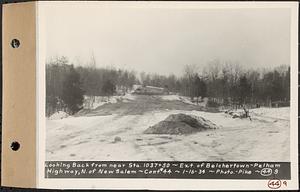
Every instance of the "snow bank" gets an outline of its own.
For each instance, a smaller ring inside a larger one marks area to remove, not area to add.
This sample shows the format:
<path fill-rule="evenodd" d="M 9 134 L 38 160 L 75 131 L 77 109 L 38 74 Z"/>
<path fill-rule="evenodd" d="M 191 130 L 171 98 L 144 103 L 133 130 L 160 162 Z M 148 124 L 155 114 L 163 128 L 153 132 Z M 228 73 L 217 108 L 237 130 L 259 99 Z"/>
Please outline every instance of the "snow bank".
<path fill-rule="evenodd" d="M 180 96 L 176 95 L 164 95 L 162 96 L 159 97 L 163 100 L 172 101 L 181 101 Z"/>
<path fill-rule="evenodd" d="M 262 108 L 249 109 L 248 108 L 250 117 L 263 118 L 280 119 L 285 120 L 289 120 L 290 118 L 290 107 L 271 108 L 265 107 L 260 107 Z M 236 110 L 232 110 L 230 111 L 232 116 L 237 115 L 235 116 L 240 116 L 245 113 L 243 109 L 238 109 Z"/>
<path fill-rule="evenodd" d="M 290 107 L 271 108 L 262 107 L 261 108 L 251 109 L 250 110 L 250 115 L 252 114 L 256 116 L 262 116 L 271 118 L 275 118 L 289 120 L 290 118 Z"/>
<path fill-rule="evenodd" d="M 197 104 L 192 102 L 190 98 L 188 97 L 181 96 L 180 99 L 183 103 L 194 105 L 198 105 Z"/>
<path fill-rule="evenodd" d="M 202 106 L 206 106 L 208 99 L 209 98 L 204 98 L 202 102 L 200 102 L 197 104 L 196 102 L 192 102 L 190 98 L 185 96 L 173 95 L 164 95 L 159 97 L 163 100 L 170 101 L 180 101 L 187 104 L 194 105 Z"/>
<path fill-rule="evenodd" d="M 136 96 L 131 94 L 127 94 L 123 96 L 121 96 L 121 97 L 124 103 L 125 102 L 132 101 L 136 99 Z"/>
<path fill-rule="evenodd" d="M 135 96 L 130 94 L 125 94 L 127 95 L 119 96 L 113 96 L 109 97 L 105 96 L 93 96 L 95 97 L 89 96 L 84 96 L 84 100 L 83 107 L 85 109 L 95 109 L 105 104 L 111 103 L 124 102 L 129 102 L 135 100 Z"/>
<path fill-rule="evenodd" d="M 60 111 L 57 112 L 51 115 L 48 119 L 51 120 L 56 120 L 65 118 L 69 116 L 66 112 Z"/>
<path fill-rule="evenodd" d="M 164 95 L 159 97 L 163 100 L 170 101 L 180 101 L 187 104 L 196 105 L 196 103 L 194 103 L 189 99 L 191 98 L 183 96 L 175 95 Z"/>

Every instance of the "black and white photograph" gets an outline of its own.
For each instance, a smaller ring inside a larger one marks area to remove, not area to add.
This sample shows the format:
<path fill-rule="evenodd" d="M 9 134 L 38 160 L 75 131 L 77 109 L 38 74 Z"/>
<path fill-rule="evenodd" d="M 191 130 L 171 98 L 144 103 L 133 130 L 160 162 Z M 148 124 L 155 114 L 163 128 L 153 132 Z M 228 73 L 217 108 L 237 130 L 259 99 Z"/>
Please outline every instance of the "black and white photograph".
<path fill-rule="evenodd" d="M 133 6 L 129 3 L 122 6 L 115 6 L 118 4 L 81 2 L 70 4 L 50 4 L 43 9 L 45 17 L 45 104 L 45 134 L 46 144 L 45 161 L 192 161 L 254 161 L 287 162 L 291 161 L 290 157 L 291 70 L 291 10 L 286 8 L 212 8 L 206 9 L 181 6 L 159 6 L 149 6 L 144 2 L 140 7 L 138 2 Z"/>

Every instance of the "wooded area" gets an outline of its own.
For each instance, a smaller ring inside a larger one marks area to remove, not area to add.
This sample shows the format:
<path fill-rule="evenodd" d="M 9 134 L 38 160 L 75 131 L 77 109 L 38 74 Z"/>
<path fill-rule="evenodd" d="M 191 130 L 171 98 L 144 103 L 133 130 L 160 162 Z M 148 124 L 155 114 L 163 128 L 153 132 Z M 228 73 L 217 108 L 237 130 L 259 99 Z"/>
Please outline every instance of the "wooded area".
<path fill-rule="evenodd" d="M 215 60 L 209 63 L 200 71 L 197 65 L 186 65 L 183 70 L 183 75 L 179 77 L 172 74 L 167 76 L 142 72 L 139 75 L 137 72 L 113 68 L 97 68 L 95 59 L 92 59 L 89 65 L 76 67 L 70 63 L 66 57 L 60 57 L 50 61 L 46 65 L 46 115 L 49 116 L 58 111 L 65 111 L 71 114 L 78 112 L 82 107 L 84 95 L 91 96 L 110 96 L 124 94 L 132 89 L 133 85 L 140 84 L 147 86 L 153 86 L 166 88 L 171 94 L 178 94 L 189 97 L 193 100 L 196 98 L 195 102 L 200 102 L 199 98 L 209 97 L 209 106 L 240 106 L 246 104 L 258 106 L 272 106 L 289 105 L 290 95 L 290 67 L 285 65 L 277 67 L 273 69 L 244 69 L 240 64 L 229 62 L 222 62 Z"/>

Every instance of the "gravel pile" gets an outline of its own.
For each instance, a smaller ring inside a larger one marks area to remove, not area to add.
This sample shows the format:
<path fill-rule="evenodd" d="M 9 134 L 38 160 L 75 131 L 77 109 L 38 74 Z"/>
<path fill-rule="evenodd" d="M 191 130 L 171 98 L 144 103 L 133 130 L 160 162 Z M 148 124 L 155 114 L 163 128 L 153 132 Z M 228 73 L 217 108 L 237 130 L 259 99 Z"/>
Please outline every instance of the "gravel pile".
<path fill-rule="evenodd" d="M 181 114 L 173 114 L 168 116 L 165 120 L 161 121 L 153 126 L 151 126 L 143 132 L 146 134 L 178 134 L 176 135 L 185 134 L 189 134 L 210 129 L 215 129 L 219 127 L 210 121 L 201 117 L 196 116 L 192 115 L 188 115 L 180 113 Z"/>

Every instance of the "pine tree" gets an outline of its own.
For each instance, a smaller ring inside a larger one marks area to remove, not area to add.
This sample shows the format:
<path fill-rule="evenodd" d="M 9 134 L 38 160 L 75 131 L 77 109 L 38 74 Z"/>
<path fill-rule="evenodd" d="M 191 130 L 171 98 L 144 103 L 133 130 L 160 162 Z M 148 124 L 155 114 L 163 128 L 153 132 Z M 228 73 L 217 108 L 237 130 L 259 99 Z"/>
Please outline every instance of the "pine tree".
<path fill-rule="evenodd" d="M 202 78 L 200 81 L 200 96 L 203 98 L 207 96 L 207 87 L 205 82 Z"/>
<path fill-rule="evenodd" d="M 114 83 L 110 80 L 106 80 L 103 85 L 102 88 L 102 92 L 104 96 L 108 96 L 108 97 L 113 95 L 116 91 L 116 87 Z"/>
<path fill-rule="evenodd" d="M 67 74 L 63 83 L 63 90 L 62 99 L 67 108 L 71 115 L 77 112 L 82 108 L 83 100 L 83 96 L 84 92 L 81 87 L 80 77 L 79 73 L 76 72 L 73 66 L 73 65 L 70 66 L 70 70 Z"/>
<path fill-rule="evenodd" d="M 201 90 L 202 92 L 201 87 L 201 81 L 199 77 L 198 78 L 198 74 L 196 74 L 194 78 L 194 80 L 192 88 L 192 96 L 197 98 L 197 105 L 199 101 L 199 97 L 201 96 Z"/>
<path fill-rule="evenodd" d="M 207 89 L 206 84 L 203 80 L 199 78 L 198 74 L 196 74 L 194 78 L 194 81 L 192 87 L 191 85 L 192 89 L 192 96 L 197 98 L 197 105 L 199 101 L 199 97 L 203 98 L 205 97 L 207 93 Z"/>
<path fill-rule="evenodd" d="M 244 104 L 247 103 L 249 98 L 250 98 L 251 94 L 251 86 L 248 82 L 247 78 L 244 74 L 241 78 L 240 76 L 239 85 L 239 102 L 240 104 Z"/>
<path fill-rule="evenodd" d="M 290 99 L 290 67 L 288 67 L 288 69 L 285 74 L 284 81 L 284 86 L 285 100 L 289 101 Z"/>

